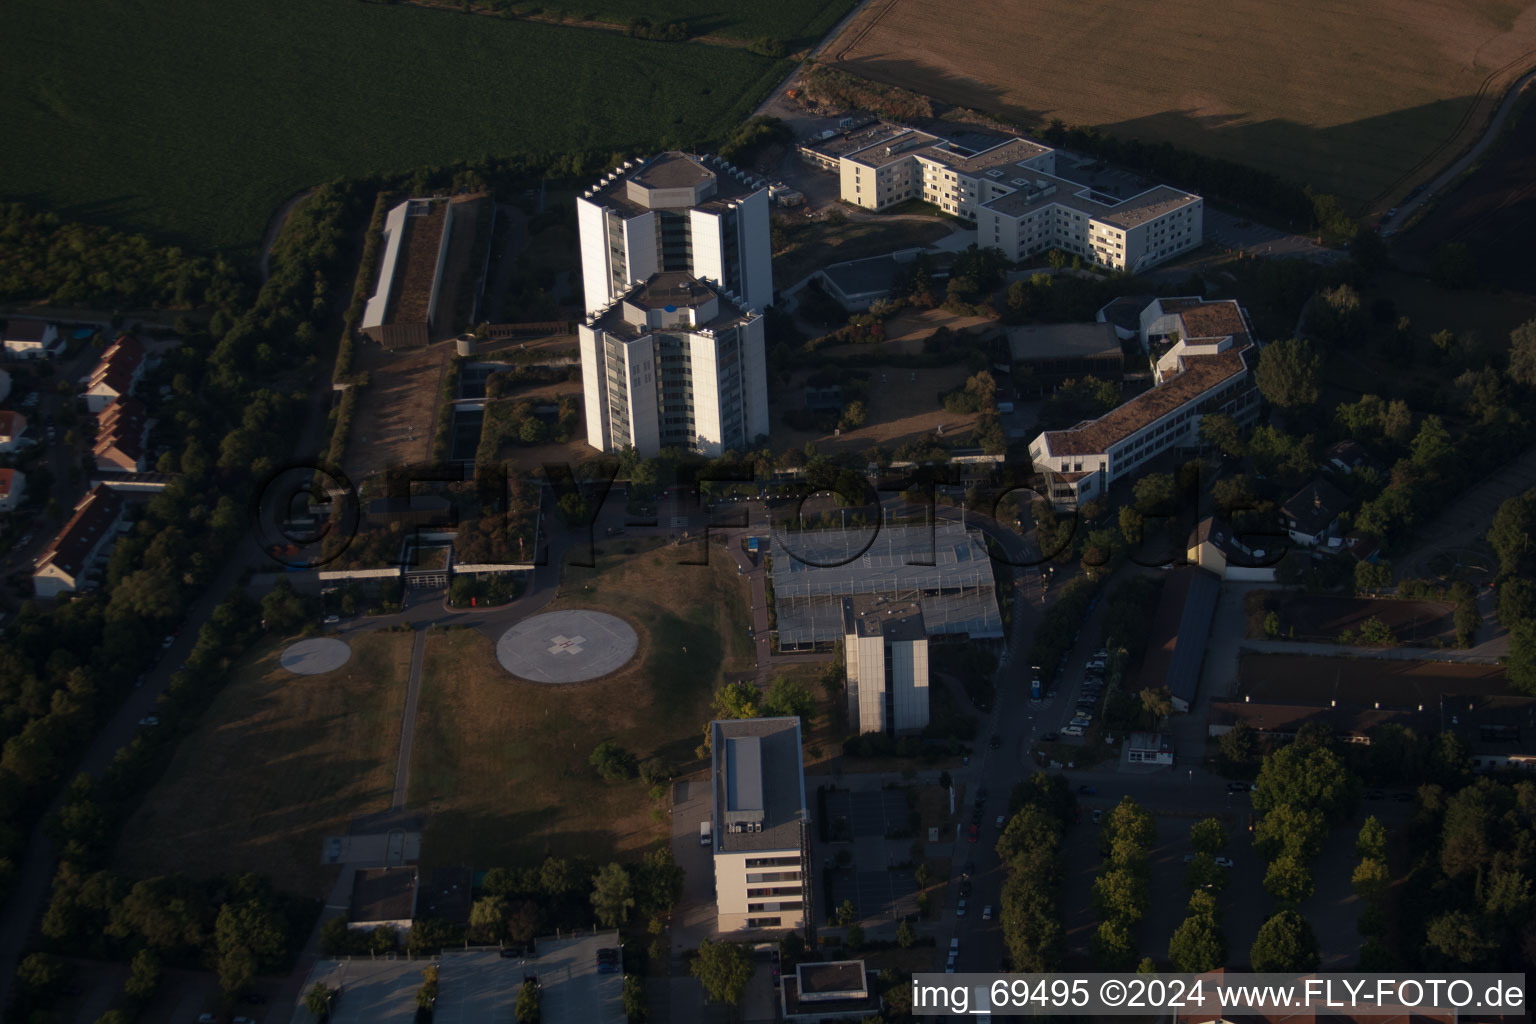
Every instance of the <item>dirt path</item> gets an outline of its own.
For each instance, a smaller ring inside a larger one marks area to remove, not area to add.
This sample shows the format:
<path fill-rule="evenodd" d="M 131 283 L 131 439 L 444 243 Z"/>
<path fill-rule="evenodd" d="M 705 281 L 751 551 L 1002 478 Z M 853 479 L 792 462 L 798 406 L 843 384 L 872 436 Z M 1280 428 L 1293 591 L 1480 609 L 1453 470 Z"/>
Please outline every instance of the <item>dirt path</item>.
<path fill-rule="evenodd" d="M 1474 164 L 1498 138 L 1521 94 L 1536 78 L 1536 70 L 1531 70 L 1510 87 L 1482 133 L 1462 155 L 1428 181 L 1422 194 L 1402 203 L 1397 216 L 1389 220 L 1383 217 L 1380 225 L 1385 228 L 1395 224 L 1406 224 L 1414 212 L 1430 199 L 1432 194 L 1443 191 Z M 1523 55 L 1521 60 L 1536 61 L 1536 52 Z M 1376 204 L 1386 201 L 1386 195 L 1377 197 Z M 1425 161 L 1427 165 L 1434 157 L 1433 152 Z M 1490 73 L 1490 80 L 1500 72 Z M 1448 143 L 1460 135 L 1460 131 Z"/>
<path fill-rule="evenodd" d="M 269 258 L 271 249 L 288 217 L 295 206 L 314 192 L 315 188 L 311 187 L 300 192 L 289 199 L 281 206 L 272 219 L 262 240 L 259 259 L 259 268 L 263 285 L 269 277 Z"/>

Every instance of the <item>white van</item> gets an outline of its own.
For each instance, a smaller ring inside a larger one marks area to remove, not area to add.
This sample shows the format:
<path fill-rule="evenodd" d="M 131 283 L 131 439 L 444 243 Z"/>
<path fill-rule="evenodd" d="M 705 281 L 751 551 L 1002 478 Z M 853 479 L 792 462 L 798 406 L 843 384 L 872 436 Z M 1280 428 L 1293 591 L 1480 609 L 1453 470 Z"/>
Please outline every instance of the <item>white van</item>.
<path fill-rule="evenodd" d="M 1068 725 L 1060 730 L 1061 735 L 1079 737 L 1083 735 L 1084 731 L 1082 727 L 1075 725 Z"/>
<path fill-rule="evenodd" d="M 700 845 L 706 847 L 711 846 L 712 836 L 712 829 L 711 822 L 707 820 L 700 823 Z"/>

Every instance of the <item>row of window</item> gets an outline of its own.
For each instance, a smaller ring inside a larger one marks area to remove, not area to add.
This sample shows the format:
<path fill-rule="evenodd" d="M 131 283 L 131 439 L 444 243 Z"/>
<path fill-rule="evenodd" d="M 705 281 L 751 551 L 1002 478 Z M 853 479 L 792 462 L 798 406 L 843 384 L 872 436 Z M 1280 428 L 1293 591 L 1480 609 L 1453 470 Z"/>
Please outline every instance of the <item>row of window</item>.
<path fill-rule="evenodd" d="M 745 863 L 746 868 L 784 866 L 798 866 L 802 859 L 798 856 L 779 856 L 781 857 L 748 858 Z"/>
<path fill-rule="evenodd" d="M 801 871 L 790 871 L 788 872 L 772 872 L 750 873 L 746 875 L 745 879 L 748 884 L 763 883 L 802 881 Z M 793 862 L 798 864 L 798 857 Z M 748 864 L 752 864 L 749 859 Z"/>
<path fill-rule="evenodd" d="M 764 912 L 794 910 L 802 910 L 804 901 L 796 900 L 797 901 L 754 903 L 748 903 L 748 912 Z"/>

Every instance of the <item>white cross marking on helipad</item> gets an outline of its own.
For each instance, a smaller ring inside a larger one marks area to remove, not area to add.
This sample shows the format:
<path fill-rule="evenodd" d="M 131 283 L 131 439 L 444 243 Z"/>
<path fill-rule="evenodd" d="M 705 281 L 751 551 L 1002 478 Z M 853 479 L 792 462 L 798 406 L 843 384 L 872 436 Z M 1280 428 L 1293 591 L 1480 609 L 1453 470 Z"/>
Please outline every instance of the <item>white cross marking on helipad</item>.
<path fill-rule="evenodd" d="M 582 644 L 586 643 L 586 638 L 581 636 L 571 637 L 566 637 L 562 635 L 557 635 L 550 638 L 553 643 L 548 649 L 551 654 L 564 653 L 574 655 L 582 652 Z"/>

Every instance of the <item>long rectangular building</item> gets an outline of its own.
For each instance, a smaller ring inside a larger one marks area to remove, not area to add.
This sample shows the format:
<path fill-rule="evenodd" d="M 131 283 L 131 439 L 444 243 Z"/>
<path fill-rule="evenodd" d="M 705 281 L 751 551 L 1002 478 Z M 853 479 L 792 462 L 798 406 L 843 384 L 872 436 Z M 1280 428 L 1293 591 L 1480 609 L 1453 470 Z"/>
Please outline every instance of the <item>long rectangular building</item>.
<path fill-rule="evenodd" d="M 1048 476 L 1048 497 L 1055 506 L 1069 508 L 1105 494 L 1115 481 L 1142 470 L 1150 459 L 1172 450 L 1198 448 L 1199 442 L 1202 415 L 1219 411 L 1246 425 L 1257 416 L 1259 396 L 1252 380 L 1258 351 L 1241 308 L 1233 299 L 1210 302 L 1197 298 L 1155 300 L 1143 315 L 1145 344 L 1155 356 L 1157 385 L 1095 419 L 1082 421 L 1068 429 L 1041 432 L 1029 445 L 1034 467 Z"/>
<path fill-rule="evenodd" d="M 1109 195 L 1056 174 L 1056 150 L 1024 138 L 1001 138 L 973 147 L 918 130 L 882 122 L 801 146 L 802 155 L 812 164 L 837 172 L 842 200 L 877 212 L 913 199 L 925 201 L 977 226 L 979 245 L 997 247 L 1015 261 L 1055 248 L 1079 256 L 1085 261 L 1119 270 L 1142 271 L 1199 246 L 1203 240 L 1203 201 L 1200 196 L 1160 184 L 1128 198 Z"/>
<path fill-rule="evenodd" d="M 715 720 L 710 726 L 712 814 L 711 842 L 717 901 L 717 931 L 724 932 L 797 928 L 803 926 L 810 889 L 809 813 L 805 793 L 799 717 Z"/>

